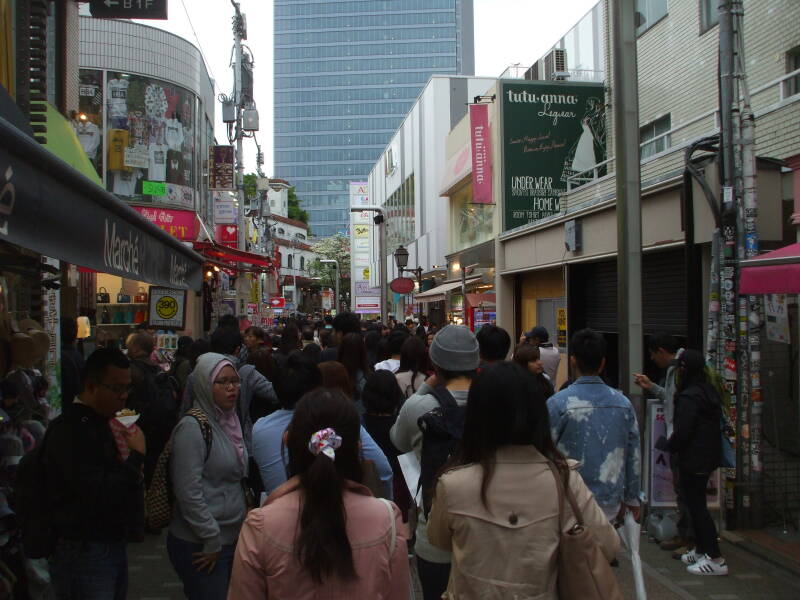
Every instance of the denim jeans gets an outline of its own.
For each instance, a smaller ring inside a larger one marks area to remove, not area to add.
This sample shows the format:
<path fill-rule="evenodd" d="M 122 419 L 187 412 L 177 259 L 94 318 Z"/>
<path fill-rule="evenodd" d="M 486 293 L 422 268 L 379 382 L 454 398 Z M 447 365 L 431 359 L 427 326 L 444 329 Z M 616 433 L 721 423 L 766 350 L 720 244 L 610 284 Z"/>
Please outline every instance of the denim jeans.
<path fill-rule="evenodd" d="M 58 540 L 51 562 L 51 576 L 56 598 L 60 600 L 125 600 L 127 595 L 128 579 L 127 548 L 124 541 L 113 542 Z"/>
<path fill-rule="evenodd" d="M 223 545 L 217 562 L 212 572 L 199 572 L 193 562 L 193 554 L 202 551 L 202 544 L 186 541 L 176 537 L 169 533 L 167 537 L 167 548 L 171 564 L 182 581 L 185 596 L 189 600 L 226 600 L 231 575 L 235 545 Z"/>

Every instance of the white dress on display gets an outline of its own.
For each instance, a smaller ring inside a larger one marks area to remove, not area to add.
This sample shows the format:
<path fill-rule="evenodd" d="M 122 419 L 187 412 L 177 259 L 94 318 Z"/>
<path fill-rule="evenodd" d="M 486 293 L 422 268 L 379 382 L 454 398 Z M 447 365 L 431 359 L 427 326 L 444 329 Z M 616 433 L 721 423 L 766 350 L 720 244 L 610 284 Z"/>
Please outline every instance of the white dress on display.
<path fill-rule="evenodd" d="M 572 162 L 572 170 L 577 173 L 589 170 L 597 164 L 594 151 L 594 136 L 587 122 L 583 120 L 582 125 L 583 131 L 579 139 Z"/>

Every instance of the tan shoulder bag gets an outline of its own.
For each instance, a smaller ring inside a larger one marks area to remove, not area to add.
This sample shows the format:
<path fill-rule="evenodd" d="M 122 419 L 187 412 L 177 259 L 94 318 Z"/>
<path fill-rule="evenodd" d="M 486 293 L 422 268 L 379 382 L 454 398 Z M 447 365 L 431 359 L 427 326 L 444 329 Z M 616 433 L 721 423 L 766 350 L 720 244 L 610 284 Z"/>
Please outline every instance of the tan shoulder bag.
<path fill-rule="evenodd" d="M 619 585 L 610 565 L 603 554 L 593 533 L 585 524 L 582 513 L 569 486 L 569 469 L 563 476 L 559 468 L 552 462 L 548 462 L 549 466 L 555 478 L 559 499 L 559 529 L 560 535 L 557 564 L 558 571 L 557 580 L 558 596 L 560 600 L 624 600 Z M 567 531 L 563 530 L 566 522 L 564 502 L 565 496 L 569 503 L 577 523 Z"/>

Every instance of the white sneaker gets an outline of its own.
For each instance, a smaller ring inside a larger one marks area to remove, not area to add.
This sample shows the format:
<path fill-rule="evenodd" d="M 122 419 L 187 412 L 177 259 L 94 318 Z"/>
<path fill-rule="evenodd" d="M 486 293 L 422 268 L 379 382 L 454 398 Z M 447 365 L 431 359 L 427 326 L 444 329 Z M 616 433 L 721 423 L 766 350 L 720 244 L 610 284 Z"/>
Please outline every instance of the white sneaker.
<path fill-rule="evenodd" d="M 701 575 L 720 576 L 728 574 L 728 567 L 724 559 L 719 563 L 712 559 L 708 555 L 704 555 L 696 561 L 696 563 L 688 566 L 687 571 L 692 574 L 697 575 Z"/>
<path fill-rule="evenodd" d="M 698 553 L 693 549 L 692 549 L 682 555 L 681 556 L 681 560 L 684 564 L 689 565 L 694 565 L 698 560 L 704 556 Z"/>

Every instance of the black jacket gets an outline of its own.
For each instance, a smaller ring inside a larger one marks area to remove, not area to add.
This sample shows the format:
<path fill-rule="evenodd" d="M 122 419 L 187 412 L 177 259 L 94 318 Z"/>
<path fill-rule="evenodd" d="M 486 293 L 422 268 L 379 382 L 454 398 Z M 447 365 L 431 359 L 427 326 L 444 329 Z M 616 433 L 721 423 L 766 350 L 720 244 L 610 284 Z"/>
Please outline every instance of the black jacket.
<path fill-rule="evenodd" d="M 86 405 L 74 404 L 71 410 L 55 419 L 50 425 L 43 448 L 46 490 L 50 503 L 54 524 L 58 537 L 73 540 L 102 541 L 123 541 L 126 536 L 126 526 L 133 525 L 130 521 L 138 495 L 142 494 L 142 468 L 144 457 L 133 450 L 128 459 L 122 462 L 107 420 Z"/>
<path fill-rule="evenodd" d="M 676 399 L 673 425 L 675 429 L 668 443 L 670 451 L 678 455 L 678 462 L 681 470 L 696 474 L 701 473 L 706 474 L 712 472 L 721 465 L 721 417 L 722 413 L 719 395 L 714 387 L 707 383 L 693 384 L 679 394 Z"/>

